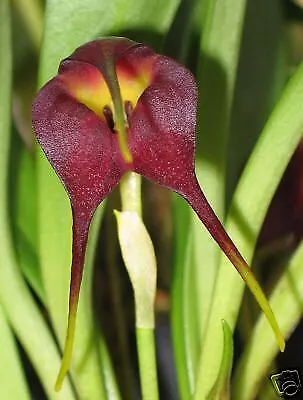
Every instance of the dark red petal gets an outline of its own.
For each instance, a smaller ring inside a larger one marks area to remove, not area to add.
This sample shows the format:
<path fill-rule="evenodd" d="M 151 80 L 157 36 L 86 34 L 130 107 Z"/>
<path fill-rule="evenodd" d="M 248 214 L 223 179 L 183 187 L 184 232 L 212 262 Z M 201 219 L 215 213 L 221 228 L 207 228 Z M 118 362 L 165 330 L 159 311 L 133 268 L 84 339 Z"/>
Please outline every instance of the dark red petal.
<path fill-rule="evenodd" d="M 151 85 L 143 94 L 139 100 L 130 118 L 130 128 L 128 134 L 129 147 L 133 157 L 133 170 L 146 177 L 181 194 L 188 202 L 195 211 L 212 236 L 249 286 L 267 317 L 277 337 L 280 347 L 284 349 L 284 341 L 272 311 L 267 302 L 262 290 L 255 279 L 245 261 L 219 221 L 200 188 L 194 170 L 195 133 L 197 98 L 197 91 L 194 79 L 190 72 L 172 60 L 160 56 L 154 67 L 154 77 Z"/>
<path fill-rule="evenodd" d="M 118 59 L 119 58 L 126 54 L 134 47 L 142 46 L 141 44 L 137 43 L 125 38 L 110 37 L 108 38 L 100 38 L 85 44 L 76 49 L 74 52 L 67 60 L 74 60 L 84 62 L 96 67 L 104 74 L 104 72 L 107 68 L 107 63 L 110 62 L 115 65 Z M 64 60 L 62 64 L 64 67 Z M 61 72 L 60 68 L 58 72 Z"/>
<path fill-rule="evenodd" d="M 197 213 L 202 221 L 223 250 L 230 255 L 231 248 L 238 253 L 209 205 L 200 188 L 195 175 L 194 168 L 195 135 L 196 121 L 197 91 L 193 76 L 188 70 L 174 61 L 161 56 L 155 66 L 154 79 L 151 85 L 140 98 L 130 118 L 130 128 L 128 134 L 129 145 L 133 158 L 134 171 L 148 178 L 181 194 L 191 205 Z"/>
<path fill-rule="evenodd" d="M 134 159 L 134 170 L 148 178 L 158 183 L 181 193 L 184 185 L 193 176 L 194 166 L 195 133 L 196 115 L 197 91 L 194 79 L 189 71 L 174 61 L 162 56 L 157 61 L 154 67 L 154 78 L 150 87 L 143 93 L 131 115 L 128 136 L 129 147 Z"/>
<path fill-rule="evenodd" d="M 227 235 L 208 203 L 200 188 L 195 175 L 194 168 L 195 135 L 196 121 L 197 91 L 193 76 L 188 70 L 174 61 L 161 56 L 155 66 L 154 79 L 151 85 L 140 98 L 130 118 L 130 128 L 128 134 L 129 145 L 133 158 L 134 171 L 152 180 L 181 194 L 191 205 L 207 228 L 223 250 L 230 255 L 231 249 L 238 254 L 236 249 Z"/>
<path fill-rule="evenodd" d="M 234 264 L 236 258 L 241 257 L 210 206 L 200 188 L 195 175 L 194 168 L 195 135 L 196 123 L 197 90 L 194 78 L 190 72 L 178 63 L 165 57 L 160 57 L 155 65 L 154 78 L 152 84 L 140 98 L 130 118 L 130 128 L 128 133 L 129 147 L 133 157 L 133 167 L 134 171 L 159 184 L 169 188 L 182 195 L 190 204 L 206 227 L 222 249 Z"/>
<path fill-rule="evenodd" d="M 64 80 L 59 75 L 42 88 L 34 102 L 32 111 L 33 127 L 39 142 L 48 159 L 63 183 L 69 195 L 73 212 L 73 253 L 70 292 L 68 338 L 64 354 L 66 358 L 72 346 L 73 333 L 84 262 L 84 258 L 89 226 L 93 214 L 97 206 L 113 189 L 118 183 L 124 171 L 123 163 L 117 151 L 116 139 L 104 120 L 100 118 L 92 111 L 71 97 L 65 87 Z M 68 368 L 68 362 L 63 362 L 63 370 L 60 377 L 62 379 Z"/>
<path fill-rule="evenodd" d="M 108 127 L 105 120 L 100 118 L 92 111 L 71 97 L 66 91 L 59 77 L 55 77 L 39 93 L 33 105 L 32 113 L 33 127 L 39 142 L 48 159 L 62 181 L 73 204 L 81 206 L 92 211 L 109 193 L 118 182 L 121 176 L 123 167 L 118 160 L 114 136 Z"/>

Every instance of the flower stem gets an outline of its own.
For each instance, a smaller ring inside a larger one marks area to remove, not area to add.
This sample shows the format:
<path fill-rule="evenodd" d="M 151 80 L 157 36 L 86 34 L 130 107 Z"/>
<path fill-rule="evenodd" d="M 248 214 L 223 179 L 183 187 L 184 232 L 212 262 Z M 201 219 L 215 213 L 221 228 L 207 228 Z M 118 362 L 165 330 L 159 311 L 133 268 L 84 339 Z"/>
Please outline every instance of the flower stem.
<path fill-rule="evenodd" d="M 137 213 L 141 217 L 142 213 L 141 194 L 141 176 L 137 174 L 132 172 L 127 172 L 123 177 L 120 184 L 120 189 L 122 205 L 122 211 L 132 211 Z"/>
<path fill-rule="evenodd" d="M 137 346 L 139 359 L 139 368 L 141 385 L 142 395 L 142 400 L 155 400 L 159 399 L 157 379 L 156 361 L 155 352 L 154 330 L 149 328 L 138 328 L 137 326 L 136 331 Z"/>
<path fill-rule="evenodd" d="M 141 268 L 140 262 L 143 258 L 145 266 L 150 265 L 150 257 L 153 259 L 153 248 L 147 257 L 138 241 L 138 248 L 135 252 L 137 257 L 131 257 L 131 259 L 137 259 L 136 265 L 130 267 L 127 262 L 127 256 L 122 252 L 126 251 L 119 232 L 119 240 L 123 257 L 133 285 L 135 301 L 137 346 L 139 362 L 139 368 L 142 396 L 143 400 L 159 400 L 157 377 L 157 371 L 154 332 L 154 311 L 153 307 L 154 295 L 156 288 L 156 264 L 154 260 L 154 268 L 148 269 L 142 274 L 138 271 L 132 270 L 132 268 L 139 269 Z M 141 221 L 142 210 L 141 197 L 141 177 L 133 172 L 128 172 L 123 178 L 120 185 L 120 189 L 122 205 L 122 213 L 135 213 Z M 144 242 L 145 246 L 149 242 L 149 248 L 153 246 L 149 237 Z M 131 244 L 127 244 L 128 252 L 132 254 Z M 130 231 L 139 232 L 133 227 L 129 227 Z M 136 240 L 135 233 L 132 239 Z M 149 275 L 148 271 L 155 271 L 153 272 Z M 142 238 L 142 234 L 139 234 L 140 238 Z"/>

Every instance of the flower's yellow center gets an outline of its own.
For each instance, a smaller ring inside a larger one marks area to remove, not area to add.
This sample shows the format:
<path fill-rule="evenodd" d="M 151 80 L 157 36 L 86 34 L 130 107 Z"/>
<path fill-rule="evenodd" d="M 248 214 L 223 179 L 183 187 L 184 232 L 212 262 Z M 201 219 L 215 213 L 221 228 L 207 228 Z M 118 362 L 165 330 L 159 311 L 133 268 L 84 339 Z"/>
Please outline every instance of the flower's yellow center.
<path fill-rule="evenodd" d="M 132 157 L 128 149 L 127 142 L 127 131 L 130 115 L 132 110 L 136 105 L 138 100 L 146 88 L 151 84 L 153 59 L 149 59 L 139 62 L 137 66 L 132 65 L 128 65 L 123 62 L 119 63 L 114 67 L 109 66 L 107 73 L 108 77 L 111 81 L 106 80 L 99 70 L 93 66 L 88 64 L 84 65 L 79 68 L 71 69 L 61 75 L 61 79 L 67 90 L 76 100 L 85 105 L 101 118 L 105 120 L 112 132 L 118 133 L 119 143 L 122 156 L 127 163 L 132 162 Z"/>
<path fill-rule="evenodd" d="M 84 66 L 81 71 L 68 71 L 66 74 L 62 74 L 61 78 L 67 88 L 68 92 L 80 102 L 85 105 L 103 119 L 106 119 L 104 111 L 110 109 L 115 121 L 115 111 L 112 96 L 103 76 L 94 66 Z M 116 72 L 122 100 L 124 104 L 127 102 L 134 108 L 139 98 L 151 82 L 151 64 L 146 62 L 133 69 L 129 70 L 118 64 L 116 68 Z"/>

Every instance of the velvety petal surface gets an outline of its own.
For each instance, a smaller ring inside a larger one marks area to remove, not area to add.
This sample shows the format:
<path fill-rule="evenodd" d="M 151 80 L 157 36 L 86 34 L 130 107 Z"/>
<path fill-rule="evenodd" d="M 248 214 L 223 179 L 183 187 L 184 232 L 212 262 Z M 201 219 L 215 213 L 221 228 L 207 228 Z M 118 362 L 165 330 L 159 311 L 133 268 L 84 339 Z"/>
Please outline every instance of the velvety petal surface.
<path fill-rule="evenodd" d="M 70 197 L 72 204 L 76 207 L 81 206 L 82 212 L 89 213 L 102 201 L 119 181 L 124 167 L 119 161 L 119 154 L 117 154 L 116 139 L 104 119 L 100 118 L 90 109 L 73 98 L 66 87 L 64 73 L 50 81 L 39 93 L 33 105 L 32 117 L 33 121 L 33 127 L 39 142 L 48 159 L 62 181 Z M 93 67 L 83 66 L 90 72 Z"/>
<path fill-rule="evenodd" d="M 283 349 L 284 343 L 275 319 L 263 293 L 246 263 L 219 221 L 201 190 L 195 175 L 194 163 L 197 97 L 197 89 L 193 75 L 184 67 L 175 61 L 156 54 L 146 46 L 123 38 L 103 38 L 88 43 L 76 49 L 74 53 L 60 64 L 58 75 L 41 89 L 33 105 L 33 126 L 38 140 L 48 159 L 65 186 L 71 201 L 73 213 L 73 253 L 67 338 L 62 365 L 57 383 L 58 390 L 68 369 L 72 350 L 77 306 L 82 275 L 89 224 L 96 207 L 116 186 L 124 172 L 130 169 L 157 183 L 175 191 L 184 197 L 195 211 L 210 233 L 250 287 L 268 318 Z"/>
<path fill-rule="evenodd" d="M 69 86 L 73 81 L 76 75 L 80 83 L 84 81 L 87 86 L 97 84 L 99 72 L 96 68 L 88 65 L 81 66 L 79 73 L 79 63 L 75 62 L 62 73 L 52 80 L 40 91 L 33 105 L 32 117 L 34 130 L 41 146 L 51 164 L 62 181 L 70 198 L 73 215 L 73 242 L 69 310 L 68 339 L 64 353 L 63 368 L 58 385 L 59 389 L 63 377 L 68 369 L 69 358 L 71 353 L 80 286 L 81 284 L 89 225 L 94 212 L 99 203 L 109 194 L 118 183 L 125 169 L 124 163 L 118 150 L 117 138 L 109 128 L 105 119 L 97 116 L 95 112 L 79 102 L 74 98 Z"/>
<path fill-rule="evenodd" d="M 169 188 L 182 195 L 189 203 L 212 236 L 246 282 L 265 313 L 276 335 L 280 348 L 284 349 L 285 344 L 275 318 L 263 292 L 246 262 L 227 233 L 208 202 L 200 187 L 195 174 L 194 165 L 197 94 L 197 88 L 192 74 L 185 68 L 176 62 L 165 57 L 159 57 L 154 66 L 154 73 L 152 83 L 141 96 L 130 118 L 130 128 L 128 134 L 128 140 L 130 151 L 133 157 L 133 170 L 151 180 L 159 184 Z"/>

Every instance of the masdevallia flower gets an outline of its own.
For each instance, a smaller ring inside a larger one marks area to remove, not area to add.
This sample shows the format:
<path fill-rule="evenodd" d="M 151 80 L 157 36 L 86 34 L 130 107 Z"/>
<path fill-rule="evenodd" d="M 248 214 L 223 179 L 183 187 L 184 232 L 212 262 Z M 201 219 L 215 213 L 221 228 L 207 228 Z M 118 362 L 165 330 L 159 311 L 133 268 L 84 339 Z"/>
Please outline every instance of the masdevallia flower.
<path fill-rule="evenodd" d="M 216 216 L 200 188 L 195 174 L 194 163 L 197 97 L 197 87 L 193 76 L 186 68 L 170 58 L 155 53 L 147 46 L 122 38 L 111 37 L 92 41 L 80 47 L 69 57 L 61 62 L 57 76 L 48 82 L 39 92 L 33 104 L 33 127 L 39 142 L 46 156 L 60 178 L 70 198 L 73 216 L 73 254 L 71 274 L 68 331 L 62 367 L 57 388 L 69 367 L 77 307 L 83 269 L 85 251 L 90 221 L 98 205 L 115 188 L 126 171 L 133 171 L 182 195 L 195 211 L 212 236 L 248 284 L 267 316 L 277 336 L 280 347 L 284 349 L 284 342 L 273 314 L 261 290 L 251 273 L 249 268 Z"/>

